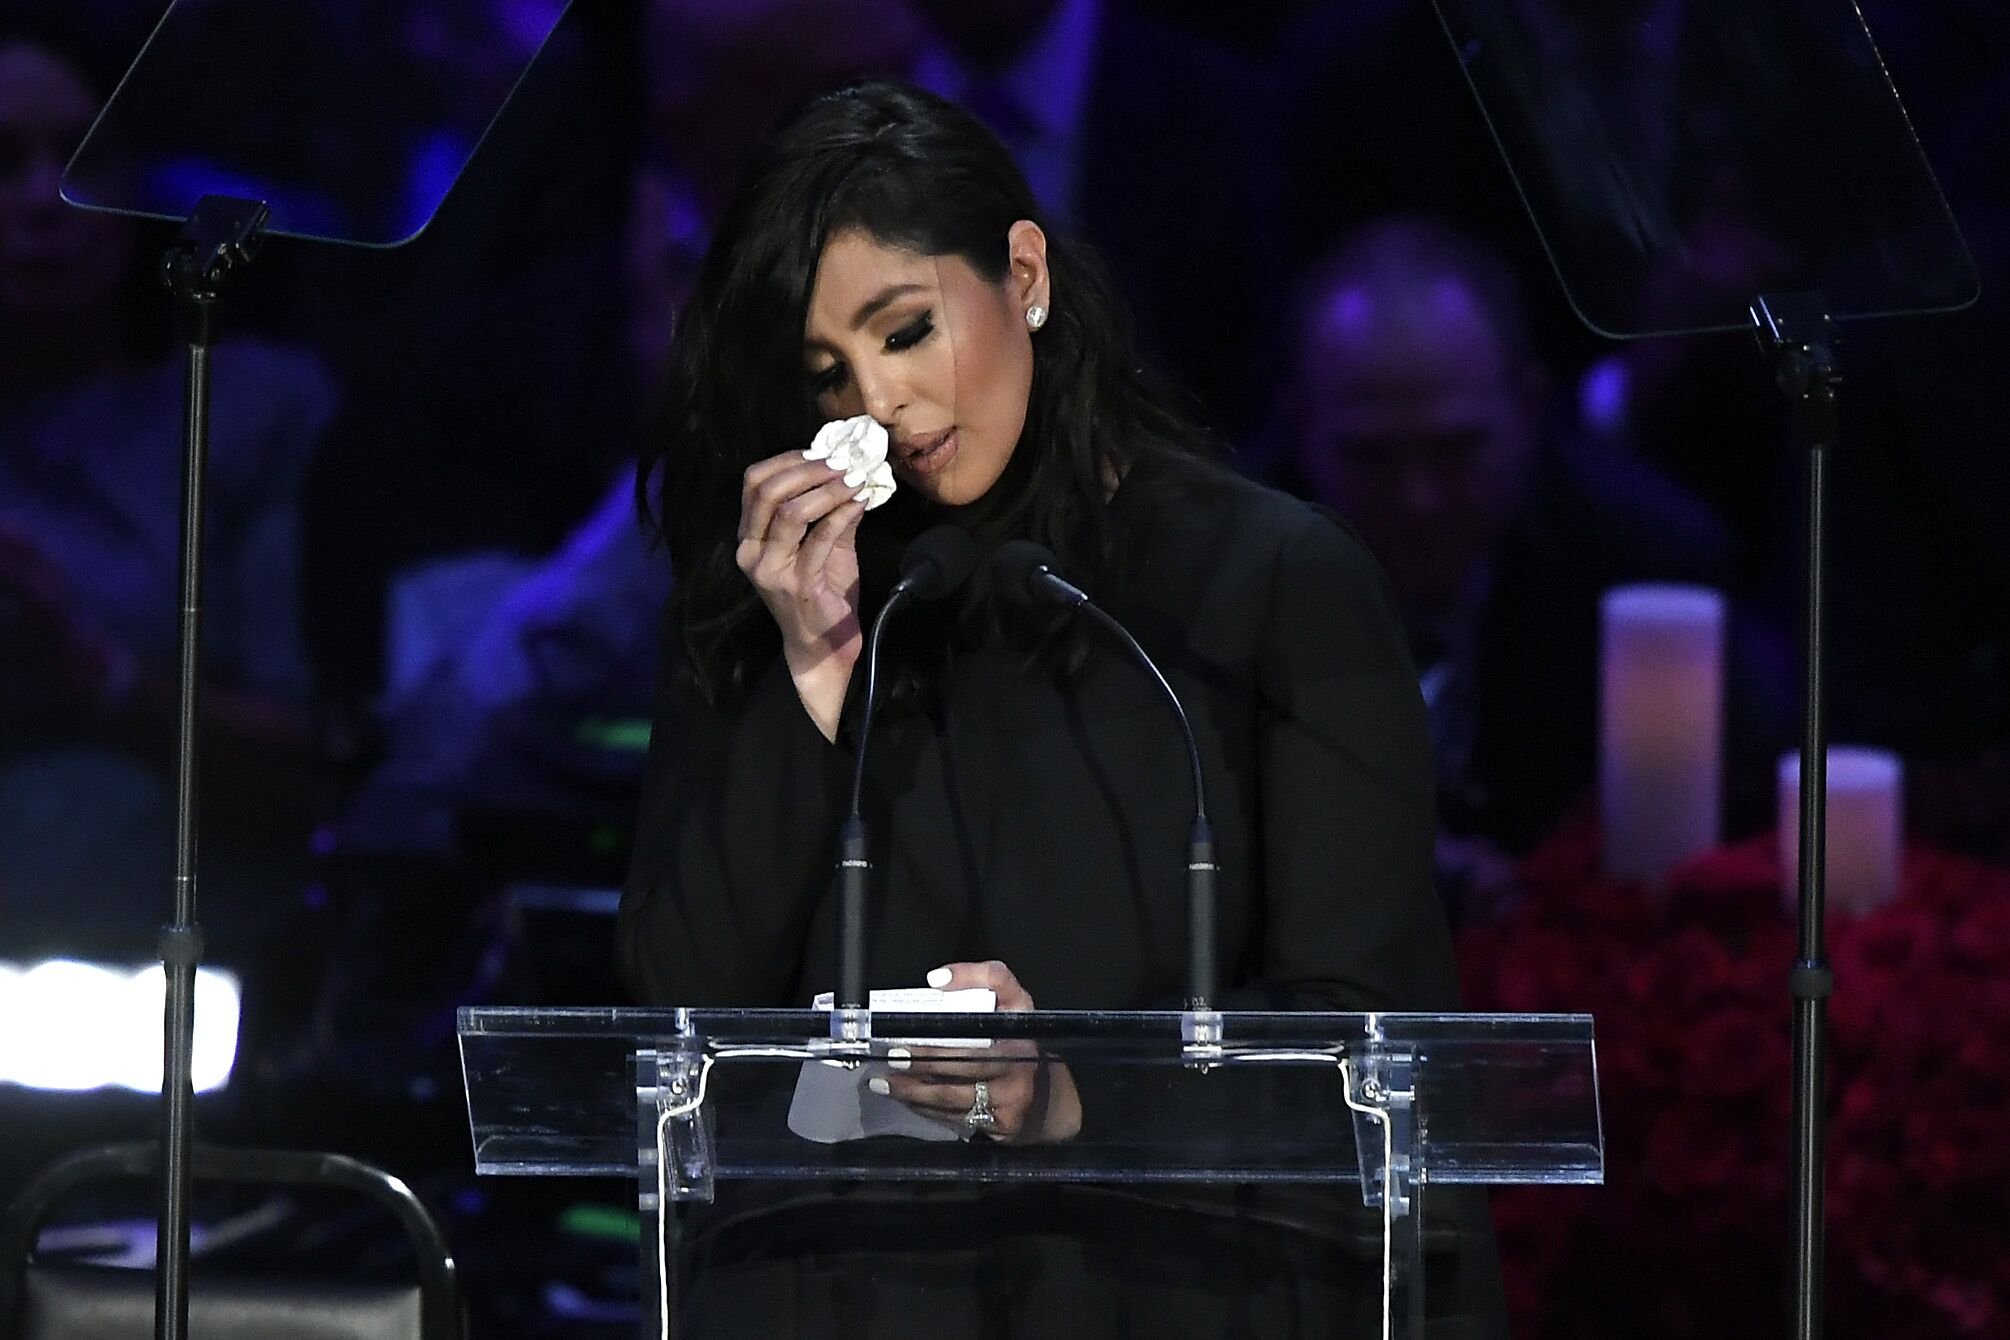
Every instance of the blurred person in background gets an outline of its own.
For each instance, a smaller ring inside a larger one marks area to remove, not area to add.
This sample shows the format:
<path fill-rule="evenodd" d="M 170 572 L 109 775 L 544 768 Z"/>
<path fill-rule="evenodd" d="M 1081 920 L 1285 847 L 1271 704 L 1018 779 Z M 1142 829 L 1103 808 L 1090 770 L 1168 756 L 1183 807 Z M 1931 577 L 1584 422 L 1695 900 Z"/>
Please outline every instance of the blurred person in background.
<path fill-rule="evenodd" d="M 90 10 L 0 18 L 0 683 L 0 883 L 13 920 L 127 925 L 137 943 L 170 895 L 181 508 L 183 361 L 168 338 L 169 296 L 150 280 L 166 237 L 129 221 L 76 209 L 58 200 L 59 178 L 118 72 L 138 47 L 95 25 Z M 338 396 L 329 374 L 306 353 L 246 338 L 226 338 L 215 357 L 205 568 L 202 753 L 206 827 L 205 878 L 252 899 L 270 896 L 270 879 L 302 858 L 315 800 L 309 678 L 299 630 L 299 487 Z"/>
<path fill-rule="evenodd" d="M 1441 880 L 1498 883 L 1498 856 L 1526 851 L 1591 787 L 1595 747 L 1599 597 L 1609 586 L 1642 581 L 1688 582 L 1730 590 L 1732 575 L 1724 526 L 1707 508 L 1628 453 L 1595 449 L 1551 414 L 1549 377 L 1534 351 L 1512 273 L 1494 253 L 1441 221 L 1401 215 L 1363 227 L 1315 270 L 1301 294 L 1300 341 L 1284 412 L 1289 446 L 1283 465 L 1299 487 L 1352 521 L 1391 577 L 1430 711 L 1439 796 Z"/>
<path fill-rule="evenodd" d="M 258 288 L 275 291 L 287 329 L 299 331 L 341 371 L 346 397 L 306 482 L 306 640 L 349 781 L 361 776 L 387 747 L 375 714 L 406 672 L 396 635 L 401 577 L 415 570 L 461 563 L 512 576 L 555 547 L 589 514 L 632 448 L 639 389 L 626 349 L 628 302 L 624 247 L 641 134 L 640 0 L 574 5 L 561 18 L 548 0 L 492 5 L 465 0 L 368 0 L 373 7 L 315 4 L 343 66 L 330 77 L 363 82 L 374 97 L 327 132 L 341 142 L 378 135 L 412 160 L 415 195 L 439 209 L 418 237 L 395 249 L 271 245 L 259 261 Z M 424 609 L 443 628 L 465 627 L 449 591 Z M 442 200 L 438 194 L 470 148 L 476 148 Z M 459 133 L 488 126 L 478 148 Z M 524 73 L 544 26 L 557 22 Z M 494 597 L 496 582 L 475 584 L 483 599 Z"/>
<path fill-rule="evenodd" d="M 671 574 L 646 534 L 636 508 L 634 469 L 621 468 L 599 501 L 554 551 L 522 565 L 491 592 L 457 591 L 465 620 L 453 636 L 429 637 L 379 705 L 386 751 L 358 788 L 333 832 L 344 853 L 460 858 L 460 819 L 470 811 L 495 810 L 563 818 L 628 820 L 640 789 L 640 744 L 605 751 L 580 732 L 597 724 L 647 720 L 655 679 L 657 627 Z M 639 422 L 663 371 L 678 312 L 689 293 L 709 229 L 686 177 L 670 164 L 654 160 L 638 169 L 623 262 L 630 293 L 627 329 L 634 382 L 645 389 Z"/>

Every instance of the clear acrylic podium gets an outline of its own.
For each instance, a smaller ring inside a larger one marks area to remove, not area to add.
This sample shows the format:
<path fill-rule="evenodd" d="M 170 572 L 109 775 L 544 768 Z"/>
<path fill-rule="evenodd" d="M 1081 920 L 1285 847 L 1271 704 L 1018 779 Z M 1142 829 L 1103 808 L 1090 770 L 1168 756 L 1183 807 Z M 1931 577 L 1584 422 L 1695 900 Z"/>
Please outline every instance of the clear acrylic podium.
<path fill-rule="evenodd" d="M 1110 1184 L 1166 1190 L 1187 1184 L 1298 1186 L 1301 1199 L 1349 1210 L 1372 1243 L 1366 1277 L 1378 1291 L 1381 1335 L 1421 1334 L 1427 1242 L 1424 1203 L 1430 1186 L 1600 1183 L 1603 1154 L 1591 1017 L 1586 1015 L 1095 1012 L 900 1015 L 868 1012 L 476 1007 L 459 1011 L 459 1037 L 478 1174 L 636 1176 L 642 1217 L 643 1334 L 677 1335 L 681 1286 L 679 1206 L 710 1201 L 723 1181 Z M 1027 1144 L 887 1135 L 822 1144 L 792 1131 L 790 1110 L 807 1067 L 829 1067 L 843 1080 L 884 1068 L 889 1046 L 973 1048 L 1020 1065 L 1067 1065 L 1083 1104 L 1082 1131 L 1062 1144 Z"/>

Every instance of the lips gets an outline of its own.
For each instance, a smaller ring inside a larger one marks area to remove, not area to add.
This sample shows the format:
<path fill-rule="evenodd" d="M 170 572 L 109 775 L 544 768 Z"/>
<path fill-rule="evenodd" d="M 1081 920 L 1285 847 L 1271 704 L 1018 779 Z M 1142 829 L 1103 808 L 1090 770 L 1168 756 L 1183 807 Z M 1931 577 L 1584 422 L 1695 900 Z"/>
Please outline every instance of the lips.
<path fill-rule="evenodd" d="M 900 439 L 895 442 L 894 461 L 904 470 L 924 475 L 940 470 L 954 458 L 957 445 L 956 432 L 953 426 L 927 436 Z"/>

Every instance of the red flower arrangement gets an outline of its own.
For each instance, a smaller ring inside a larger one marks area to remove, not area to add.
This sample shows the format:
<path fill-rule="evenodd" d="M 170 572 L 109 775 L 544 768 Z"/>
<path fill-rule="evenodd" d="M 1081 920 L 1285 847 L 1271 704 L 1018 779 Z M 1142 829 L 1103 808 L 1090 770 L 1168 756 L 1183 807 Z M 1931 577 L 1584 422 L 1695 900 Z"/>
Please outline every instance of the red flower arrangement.
<path fill-rule="evenodd" d="M 1517 1337 L 1568 1340 L 1626 1332 L 1640 1340 L 1779 1336 L 1791 1307 L 1789 970 L 1797 932 L 1782 907 L 1772 835 L 1709 853 L 1678 870 L 1658 895 L 1600 874 L 1596 826 L 1576 824 L 1522 863 L 1523 901 L 1499 919 L 1466 929 L 1460 943 L 1468 1009 L 1589 1011 L 1595 1015 L 1607 1150 L 1606 1186 L 1594 1189 L 1505 1188 L 1494 1199 Z M 1828 1013 L 1828 1333 L 1840 1340 L 2010 1336 L 2010 871 L 1918 848 L 1907 853 L 1899 898 L 1862 918 L 1831 912 L 1827 945 L 1837 982 Z"/>

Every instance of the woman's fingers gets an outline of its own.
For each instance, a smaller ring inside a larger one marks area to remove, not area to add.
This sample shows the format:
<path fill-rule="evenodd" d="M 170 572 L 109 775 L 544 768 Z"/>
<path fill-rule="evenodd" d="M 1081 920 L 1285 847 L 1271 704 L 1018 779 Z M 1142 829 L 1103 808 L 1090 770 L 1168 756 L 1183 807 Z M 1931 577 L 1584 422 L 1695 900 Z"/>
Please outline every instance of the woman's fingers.
<path fill-rule="evenodd" d="M 785 470 L 808 463 L 807 458 L 798 452 L 791 451 L 778 454 L 756 462 L 748 467 L 742 475 L 747 486 L 757 486 L 768 478 Z"/>
<path fill-rule="evenodd" d="M 993 1080 L 1023 1071 L 1038 1063 L 1038 1058 L 1030 1055 L 1016 1060 L 973 1051 L 945 1052 L 933 1049 L 912 1049 L 897 1047 L 889 1050 L 887 1062 L 889 1069 L 927 1083 L 954 1083 L 967 1085 L 979 1079 Z"/>
<path fill-rule="evenodd" d="M 887 1077 L 888 1095 L 926 1114 L 960 1122 L 975 1105 L 975 1080 L 952 1083 L 935 1083 L 919 1080 L 910 1075 L 894 1074 Z M 1015 1132 L 1021 1124 L 1032 1097 L 1034 1078 L 1029 1067 L 1024 1075 L 996 1077 L 985 1080 L 989 1107 L 1005 1133 Z"/>
<path fill-rule="evenodd" d="M 980 962 L 962 962 L 948 964 L 929 973 L 929 985 L 946 990 L 973 988 L 990 988 L 995 992 L 997 1009 L 1005 1011 L 1026 1011 L 1034 1008 L 1034 1000 L 1005 963 L 997 960 Z M 947 979 L 937 980 L 943 972 L 949 973 Z"/>
<path fill-rule="evenodd" d="M 983 1083 L 994 1123 L 985 1129 L 994 1137 L 1014 1141 L 1067 1141 L 1079 1134 L 1082 1124 L 1081 1100 L 1065 1063 L 1042 1055 L 1030 1039 L 999 1039 L 985 1049 L 891 1047 L 887 1055 L 888 1075 L 870 1080 L 875 1091 L 895 1098 L 928 1117 L 961 1126 L 976 1103 L 976 1084 Z M 995 993 L 997 1008 L 1004 1011 L 1032 1011 L 1034 1000 L 1005 963 L 993 960 L 945 964 L 927 974 L 928 986 L 941 990 L 988 988 Z"/>
<path fill-rule="evenodd" d="M 842 478 L 824 462 L 807 461 L 794 457 L 769 459 L 749 468 L 743 477 L 742 509 L 739 533 L 740 540 L 770 538 L 771 528 L 778 513 L 794 499 L 822 485 Z"/>
<path fill-rule="evenodd" d="M 802 554 L 802 547 L 814 526 L 851 501 L 855 492 L 827 475 L 825 483 L 790 497 L 773 510 L 764 535 L 741 541 L 743 547 L 753 540 L 761 546 L 755 562 L 765 573 L 764 585 L 775 585 L 781 574 L 797 566 Z"/>
<path fill-rule="evenodd" d="M 764 476 L 758 483 L 749 482 L 744 489 L 740 525 L 740 538 L 765 541 L 772 538 L 775 521 L 782 508 L 796 497 L 829 482 L 835 477 L 828 467 L 819 462 L 798 462 Z"/>
<path fill-rule="evenodd" d="M 800 563 L 805 572 L 820 572 L 824 567 L 836 546 L 854 533 L 866 510 L 864 502 L 850 499 L 826 515 L 813 526 L 801 549 Z"/>
<path fill-rule="evenodd" d="M 851 501 L 853 491 L 844 486 L 841 479 L 827 479 L 827 482 L 787 499 L 774 510 L 764 538 L 765 548 L 764 562 L 772 571 L 795 565 L 800 556 L 799 551 L 811 528 L 833 511 Z"/>

